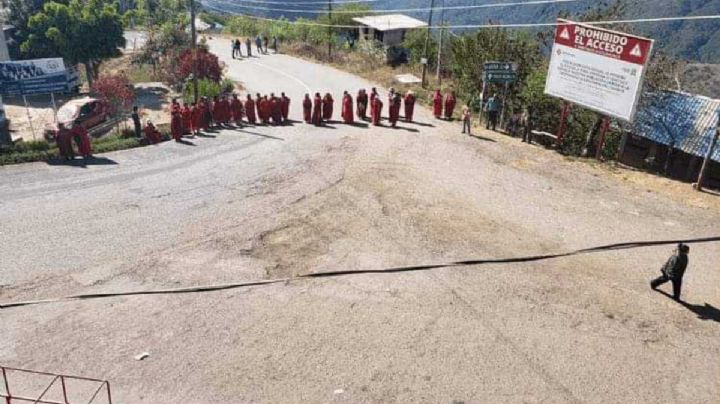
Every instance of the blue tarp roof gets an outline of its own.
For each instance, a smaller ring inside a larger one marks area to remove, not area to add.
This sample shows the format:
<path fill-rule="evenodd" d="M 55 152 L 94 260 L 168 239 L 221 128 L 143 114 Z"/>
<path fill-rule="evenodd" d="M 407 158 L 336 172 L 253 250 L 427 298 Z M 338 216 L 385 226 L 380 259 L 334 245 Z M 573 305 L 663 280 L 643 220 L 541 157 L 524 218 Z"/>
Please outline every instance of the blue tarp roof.
<path fill-rule="evenodd" d="M 718 125 L 718 111 L 720 111 L 720 100 L 679 92 L 660 92 L 649 95 L 637 112 L 633 126 L 633 133 L 664 145 L 671 145 L 689 154 L 705 157 Z M 717 145 L 711 159 L 720 163 L 720 145 Z"/>

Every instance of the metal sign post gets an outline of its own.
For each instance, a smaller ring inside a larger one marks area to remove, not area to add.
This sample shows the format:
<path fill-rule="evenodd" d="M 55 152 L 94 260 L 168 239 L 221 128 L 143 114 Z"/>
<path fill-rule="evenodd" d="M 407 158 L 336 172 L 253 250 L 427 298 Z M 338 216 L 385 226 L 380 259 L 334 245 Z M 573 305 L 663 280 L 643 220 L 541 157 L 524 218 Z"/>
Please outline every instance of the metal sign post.
<path fill-rule="evenodd" d="M 23 99 L 26 110 L 29 125 L 33 136 L 33 140 L 37 140 L 36 139 L 35 131 L 33 126 L 31 114 L 29 108 L 29 104 L 28 106 L 26 95 L 23 95 Z"/>
<path fill-rule="evenodd" d="M 51 92 L 51 100 L 53 108 L 53 113 L 54 123 L 57 124 L 57 107 L 55 99 L 54 94 L 55 93 Z"/>

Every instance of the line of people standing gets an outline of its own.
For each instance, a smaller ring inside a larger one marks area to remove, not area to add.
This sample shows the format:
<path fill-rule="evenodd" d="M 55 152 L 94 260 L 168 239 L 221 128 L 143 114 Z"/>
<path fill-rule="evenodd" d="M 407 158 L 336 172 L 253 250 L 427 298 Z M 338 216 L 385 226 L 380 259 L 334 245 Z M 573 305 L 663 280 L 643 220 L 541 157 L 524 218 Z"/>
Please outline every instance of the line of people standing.
<path fill-rule="evenodd" d="M 278 53 L 278 38 L 274 35 L 270 40 L 267 35 L 261 36 L 259 35 L 255 37 L 254 42 L 257 54 L 268 54 L 268 46 L 270 43 L 270 48 L 273 49 L 274 53 Z M 243 46 L 243 42 L 240 38 L 231 41 L 232 59 L 241 59 L 243 56 L 242 50 Z M 246 57 L 252 57 L 252 49 L 253 41 L 250 37 L 246 37 L 244 41 L 246 52 Z"/>
<path fill-rule="evenodd" d="M 356 115 L 360 120 L 371 122 L 374 126 L 380 126 L 384 104 L 376 88 L 372 88 L 369 95 L 365 89 L 360 89 L 354 99 L 348 91 L 344 91 L 341 101 L 341 117 L 344 124 L 354 124 Z M 331 121 L 334 109 L 334 100 L 331 94 L 327 92 L 323 97 L 318 91 L 312 99 L 309 94 L 305 94 L 303 101 L 303 119 L 306 123 L 320 126 Z M 391 126 L 395 128 L 400 118 L 400 109 L 404 104 L 404 118 L 406 122 L 412 122 L 416 100 L 415 94 L 411 90 L 404 96 L 391 88 L 388 94 L 388 120 Z"/>
<path fill-rule="evenodd" d="M 173 139 L 180 142 L 184 134 L 197 135 L 212 128 L 223 128 L 232 124 L 242 127 L 244 123 L 254 125 L 258 123 L 262 124 L 281 125 L 286 124 L 289 120 L 290 98 L 283 93 L 278 97 L 273 93 L 262 96 L 258 93 L 254 99 L 249 93 L 245 100 L 241 100 L 238 95 L 234 94 L 229 98 L 225 95 L 215 96 L 212 101 L 206 97 L 202 97 L 199 102 L 190 104 L 185 103 L 181 106 L 177 99 L 173 99 L 170 107 L 171 121 L 171 132 Z M 156 143 L 152 137 L 147 139 L 152 143 Z"/>

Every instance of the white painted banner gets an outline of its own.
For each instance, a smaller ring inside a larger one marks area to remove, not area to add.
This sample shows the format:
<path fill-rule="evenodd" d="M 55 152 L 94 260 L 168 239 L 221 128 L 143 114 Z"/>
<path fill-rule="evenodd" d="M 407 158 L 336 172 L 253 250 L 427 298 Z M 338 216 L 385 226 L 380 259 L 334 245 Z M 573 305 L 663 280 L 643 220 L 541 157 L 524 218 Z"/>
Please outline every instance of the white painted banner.
<path fill-rule="evenodd" d="M 633 120 L 641 90 L 646 67 L 652 49 L 653 41 L 651 40 L 588 25 L 559 20 L 546 83 L 545 93 L 622 120 L 629 121 Z"/>

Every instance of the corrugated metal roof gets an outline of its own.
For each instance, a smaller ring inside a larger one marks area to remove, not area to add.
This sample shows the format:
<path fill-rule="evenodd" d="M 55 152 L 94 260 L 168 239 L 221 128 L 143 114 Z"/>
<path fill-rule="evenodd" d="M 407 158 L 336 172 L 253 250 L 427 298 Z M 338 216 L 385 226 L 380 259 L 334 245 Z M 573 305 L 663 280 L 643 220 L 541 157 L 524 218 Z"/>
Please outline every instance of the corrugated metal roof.
<path fill-rule="evenodd" d="M 362 24 L 380 31 L 387 31 L 399 29 L 409 29 L 423 27 L 428 25 L 424 22 L 402 14 L 392 14 L 390 15 L 378 15 L 352 18 L 353 20 Z"/>
<path fill-rule="evenodd" d="M 718 111 L 720 111 L 720 100 L 679 92 L 660 92 L 650 95 L 637 112 L 633 126 L 633 130 L 635 134 L 665 145 L 671 145 L 689 154 L 704 157 L 707 152 L 718 125 Z M 720 145 L 714 149 L 712 160 L 720 162 Z"/>

